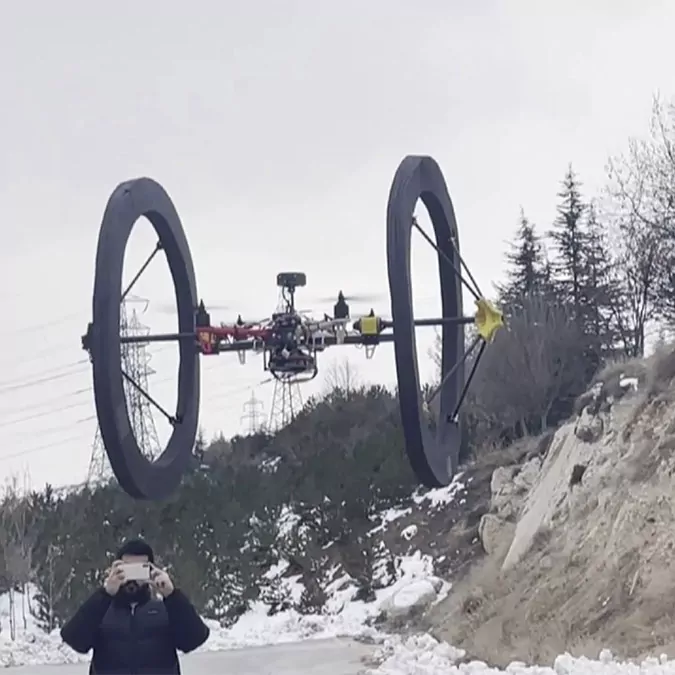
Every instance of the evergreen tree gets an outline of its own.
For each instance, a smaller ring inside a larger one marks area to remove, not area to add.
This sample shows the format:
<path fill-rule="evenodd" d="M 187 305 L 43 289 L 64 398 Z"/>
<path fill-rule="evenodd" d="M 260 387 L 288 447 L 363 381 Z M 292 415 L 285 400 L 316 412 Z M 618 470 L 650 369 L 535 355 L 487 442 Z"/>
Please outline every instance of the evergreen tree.
<path fill-rule="evenodd" d="M 534 226 L 529 220 L 521 208 L 520 220 L 515 239 L 510 245 L 510 251 L 506 254 L 507 266 L 507 283 L 497 287 L 501 304 L 508 307 L 517 302 L 519 298 L 534 295 L 547 294 L 550 286 L 550 271 L 542 242 Z"/>
<path fill-rule="evenodd" d="M 559 301 L 571 304 L 575 318 L 582 314 L 582 305 L 587 272 L 585 265 L 584 252 L 587 242 L 587 234 L 584 228 L 584 220 L 587 208 L 582 199 L 580 182 L 570 165 L 562 183 L 562 188 L 558 195 L 560 202 L 557 208 L 558 215 L 549 234 L 556 256 L 552 265 L 553 283 Z"/>
<path fill-rule="evenodd" d="M 599 221 L 594 207 L 582 199 L 581 184 L 570 165 L 562 183 L 562 188 L 558 195 L 561 200 L 557 208 L 558 215 L 549 234 L 553 242 L 556 258 L 553 264 L 553 284 L 558 300 L 570 308 L 572 319 L 577 322 L 586 343 L 583 350 L 587 378 L 591 378 L 604 357 L 613 350 L 616 341 L 610 328 L 615 296 L 611 283 L 611 263 L 604 226 Z"/>
<path fill-rule="evenodd" d="M 583 277 L 581 287 L 580 309 L 584 325 L 584 332 L 588 336 L 590 351 L 589 358 L 593 359 L 597 368 L 601 359 L 614 350 L 617 340 L 612 328 L 612 309 L 618 300 L 618 291 L 612 286 L 611 279 L 612 263 L 605 228 L 599 221 L 594 206 L 589 204 L 586 221 L 585 242 L 583 253 Z"/>

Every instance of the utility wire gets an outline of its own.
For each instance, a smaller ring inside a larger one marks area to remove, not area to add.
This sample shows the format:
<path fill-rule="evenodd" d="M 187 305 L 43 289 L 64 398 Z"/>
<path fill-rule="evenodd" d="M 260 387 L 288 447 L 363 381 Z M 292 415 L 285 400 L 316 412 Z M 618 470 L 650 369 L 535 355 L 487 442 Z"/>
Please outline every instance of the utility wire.
<path fill-rule="evenodd" d="M 30 447 L 7 455 L 0 455 L 0 462 L 1 462 L 61 446 L 67 443 L 75 442 L 80 440 L 85 441 L 86 437 L 79 435 L 57 441 Z M 253 387 L 261 386 L 274 380 L 272 378 L 268 378 L 255 383 L 246 385 L 224 392 L 209 399 L 210 400 L 221 400 L 249 390 Z M 73 426 L 96 420 L 96 415 L 92 415 L 67 424 L 40 432 L 40 436 L 56 433 L 63 430 L 72 428 Z"/>
<path fill-rule="evenodd" d="M 16 384 L 0 386 L 0 394 L 7 393 L 36 386 L 41 384 L 66 378 L 83 372 L 88 369 L 80 367 L 73 371 L 56 374 L 51 376 L 38 378 L 31 380 L 27 380 Z"/>
<path fill-rule="evenodd" d="M 33 411 L 51 404 L 55 402 L 61 402 L 65 399 L 80 395 L 87 393 L 93 393 L 93 387 L 91 386 L 77 389 L 51 398 L 44 401 L 24 405 L 18 408 L 8 408 L 0 410 L 0 414 L 7 415 Z M 0 423 L 0 429 L 4 427 L 9 426 L 25 421 L 47 416 L 51 414 L 56 414 L 62 411 L 88 404 L 88 401 L 59 406 L 45 412 L 30 414 L 15 420 L 11 419 L 3 423 Z M 163 384 L 172 380 L 177 380 L 177 376 L 170 376 L 157 379 L 153 377 L 151 381 L 153 385 Z M 25 387 L 51 380 L 48 378 L 40 378 L 39 382 L 31 381 L 19 383 L 21 387 Z M 215 368 L 206 366 L 202 369 L 207 372 L 215 370 Z M 264 379 L 260 384 L 269 381 Z M 0 388 L 0 394 L 4 392 Z M 215 397 L 220 396 L 216 392 Z M 257 383 L 252 386 L 257 386 Z"/>
<path fill-rule="evenodd" d="M 66 323 L 76 318 L 81 318 L 86 323 L 86 312 L 75 312 L 70 314 L 64 315 L 57 319 L 52 319 L 44 320 L 38 323 L 26 325 L 22 324 L 10 330 L 4 329 L 0 332 L 0 338 L 12 335 L 24 334 L 30 332 L 43 331 L 48 328 Z"/>
<path fill-rule="evenodd" d="M 73 397 L 92 392 L 92 387 L 85 387 L 52 397 L 42 401 L 33 402 L 17 407 L 0 409 L 0 415 L 11 415 L 42 408 L 46 406 L 51 406 L 55 403 L 61 402 L 65 399 L 73 398 Z"/>
<path fill-rule="evenodd" d="M 62 446 L 66 443 L 73 443 L 77 441 L 85 441 L 86 437 L 81 435 L 74 436 L 55 442 L 43 444 L 19 451 L 6 455 L 0 456 L 0 462 L 24 456 L 49 449 Z"/>
<path fill-rule="evenodd" d="M 76 361 L 44 369 L 32 374 L 33 376 L 13 378 L 9 380 L 0 381 L 0 394 L 5 392 L 28 387 L 73 375 L 90 370 L 89 362 L 89 358 L 83 358 Z M 173 345 L 163 345 L 152 352 L 151 357 L 174 346 Z M 57 372 L 74 368 L 73 372 L 63 373 Z M 44 377 L 51 373 L 56 373 L 55 377 Z"/>
<path fill-rule="evenodd" d="M 1 429 L 44 417 L 68 410 L 80 407 L 84 405 L 91 405 L 91 401 L 84 401 L 82 402 L 67 405 L 54 409 L 14 419 L 0 424 L 0 429 Z M 40 434 L 43 432 L 39 431 L 36 433 Z"/>

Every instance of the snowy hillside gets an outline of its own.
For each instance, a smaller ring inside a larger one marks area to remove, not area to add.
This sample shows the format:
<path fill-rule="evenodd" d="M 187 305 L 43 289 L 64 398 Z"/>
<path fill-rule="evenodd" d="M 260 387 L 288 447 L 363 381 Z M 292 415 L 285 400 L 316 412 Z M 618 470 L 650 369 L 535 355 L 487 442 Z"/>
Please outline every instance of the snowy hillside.
<path fill-rule="evenodd" d="M 487 554 L 465 578 L 455 584 L 448 599 L 432 611 L 435 634 L 473 655 L 503 666 L 515 659 L 549 663 L 558 653 L 569 650 L 577 655 L 595 656 L 605 647 L 624 658 L 642 659 L 664 653 L 675 658 L 672 573 L 675 547 L 675 512 L 672 501 L 675 483 L 675 350 L 663 347 L 651 358 L 610 365 L 600 373 L 586 394 L 577 399 L 577 415 L 552 434 L 523 442 L 509 450 L 509 464 L 493 471 L 489 511 L 482 516 L 479 531 Z"/>
<path fill-rule="evenodd" d="M 373 658 L 363 667 L 380 675 L 499 672 L 495 667 L 530 675 L 637 672 L 637 666 L 616 663 L 610 653 L 646 659 L 639 672 L 675 673 L 671 638 L 669 565 L 674 519 L 670 506 L 675 468 L 672 457 L 675 402 L 674 369 L 657 356 L 652 361 L 631 365 L 630 377 L 619 371 L 607 373 L 579 401 L 577 417 L 541 438 L 528 438 L 507 450 L 489 454 L 466 466 L 447 489 L 417 490 L 395 506 L 375 512 L 357 541 L 328 540 L 319 550 L 305 551 L 303 534 L 311 508 L 301 515 L 286 506 L 268 532 L 274 557 L 257 579 L 260 592 L 234 620 L 225 612 L 220 620 L 207 619 L 213 633 L 203 651 L 236 649 L 319 638 L 351 637 L 379 644 Z M 38 628 L 32 614 L 34 589 L 1 597 L 0 606 L 0 665 L 76 662 L 86 660 L 62 645 L 57 631 L 47 634 Z M 367 552 L 368 559 L 353 565 L 349 556 L 355 551 Z M 213 599 L 211 616 L 224 601 Z M 525 662 L 543 664 L 540 668 L 526 667 Z"/>
<path fill-rule="evenodd" d="M 435 575 L 433 557 L 409 545 L 416 534 L 413 526 L 400 527 L 400 522 L 417 510 L 432 513 L 450 503 L 463 487 L 459 480 L 447 488 L 414 494 L 408 507 L 383 511 L 373 518 L 372 536 L 389 535 L 399 539 L 408 553 L 394 556 L 380 539 L 381 556 L 374 564 L 374 597 L 366 601 L 358 599 L 356 582 L 338 565 L 326 567 L 324 580 L 325 602 L 318 613 L 301 612 L 302 600 L 307 590 L 301 580 L 301 575 L 292 573 L 292 563 L 281 557 L 260 583 L 275 591 L 272 603 L 261 600 L 252 603 L 251 608 L 232 625 L 227 626 L 213 620 L 207 620 L 212 632 L 210 640 L 202 649 L 221 650 L 301 640 L 343 636 L 376 639 L 379 634 L 373 625 L 379 617 L 403 615 L 413 607 L 422 605 L 426 607 L 445 598 L 451 585 Z M 35 590 L 29 587 L 25 593 L 16 592 L 0 596 L 0 666 L 76 662 L 86 660 L 62 644 L 57 629 L 49 635 L 40 629 L 33 615 Z M 295 520 L 291 512 L 285 511 L 278 527 L 281 533 L 295 531 L 288 528 Z"/>

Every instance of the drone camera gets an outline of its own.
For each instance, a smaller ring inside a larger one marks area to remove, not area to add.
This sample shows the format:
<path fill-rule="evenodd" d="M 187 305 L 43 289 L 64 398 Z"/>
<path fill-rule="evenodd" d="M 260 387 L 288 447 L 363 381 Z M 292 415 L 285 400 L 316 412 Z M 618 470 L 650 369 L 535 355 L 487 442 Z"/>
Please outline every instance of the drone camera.
<path fill-rule="evenodd" d="M 297 272 L 287 272 L 277 274 L 277 287 L 292 288 L 304 287 L 306 284 L 306 277 L 305 273 Z"/>

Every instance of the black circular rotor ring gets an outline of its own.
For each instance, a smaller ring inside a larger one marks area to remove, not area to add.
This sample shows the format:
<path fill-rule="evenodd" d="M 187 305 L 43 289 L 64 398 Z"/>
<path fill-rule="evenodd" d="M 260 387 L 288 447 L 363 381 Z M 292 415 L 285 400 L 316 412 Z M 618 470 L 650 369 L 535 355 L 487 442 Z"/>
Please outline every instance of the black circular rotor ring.
<path fill-rule="evenodd" d="M 461 264 L 457 226 L 453 207 L 442 172 L 435 160 L 427 156 L 406 156 L 398 167 L 390 191 L 387 212 L 387 253 L 399 401 L 407 455 L 417 477 L 429 488 L 448 485 L 456 472 L 461 442 L 461 427 L 453 417 L 464 387 L 464 333 L 462 325 L 449 323 L 442 324 L 442 352 L 440 410 L 435 432 L 430 431 L 424 417 L 424 408 L 419 379 L 412 298 L 410 258 L 414 209 L 420 197 L 426 206 L 433 224 L 438 255 L 443 317 L 463 317 L 462 291 L 457 272 Z M 454 262 L 454 269 L 444 257 Z"/>
<path fill-rule="evenodd" d="M 98 239 L 93 300 L 93 320 L 89 335 L 89 348 L 93 365 L 93 382 L 96 408 L 101 435 L 114 473 L 121 486 L 130 496 L 141 499 L 160 500 L 170 495 L 178 485 L 189 463 L 197 431 L 200 387 L 199 357 L 193 340 L 179 340 L 179 358 L 177 409 L 176 420 L 167 446 L 157 459 L 150 461 L 143 455 L 133 431 L 127 407 L 121 361 L 120 321 L 121 289 L 125 249 L 132 229 L 137 219 L 144 215 L 152 223 L 167 259 L 174 285 L 177 308 L 179 333 L 194 333 L 197 296 L 194 268 L 187 240 L 177 212 L 170 198 L 160 184 L 148 178 L 138 178 L 120 184 L 111 195 L 105 210 Z"/>

